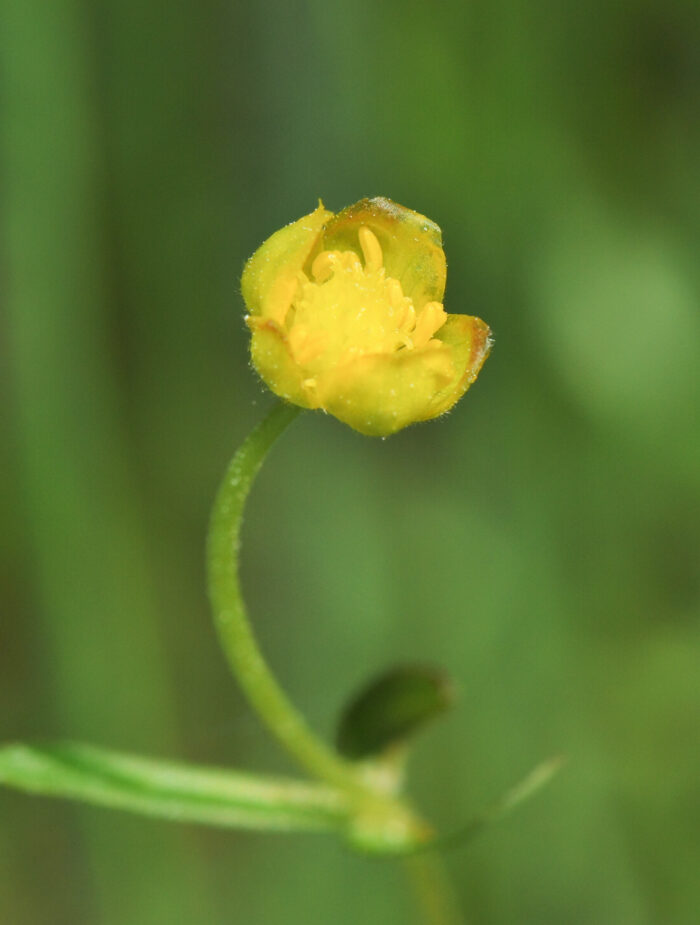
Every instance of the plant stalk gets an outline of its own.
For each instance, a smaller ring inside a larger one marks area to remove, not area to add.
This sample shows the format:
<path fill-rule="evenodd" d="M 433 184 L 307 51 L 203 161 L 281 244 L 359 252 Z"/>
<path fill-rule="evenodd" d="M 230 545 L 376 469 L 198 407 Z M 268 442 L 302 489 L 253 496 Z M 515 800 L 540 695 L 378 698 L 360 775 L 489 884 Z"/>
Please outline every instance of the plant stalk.
<path fill-rule="evenodd" d="M 442 858 L 437 851 L 425 851 L 406 858 L 404 863 L 420 908 L 427 925 L 467 925 L 460 908 L 454 887 L 445 868 Z"/>
<path fill-rule="evenodd" d="M 234 456 L 226 472 L 213 506 L 207 548 L 209 594 L 219 639 L 231 668 L 253 707 L 279 742 L 306 770 L 319 779 L 350 792 L 364 791 L 353 768 L 315 734 L 281 688 L 262 654 L 249 620 L 240 587 L 238 569 L 241 530 L 244 506 L 253 482 L 272 444 L 297 416 L 300 408 L 277 401 L 270 412 L 251 433 Z"/>

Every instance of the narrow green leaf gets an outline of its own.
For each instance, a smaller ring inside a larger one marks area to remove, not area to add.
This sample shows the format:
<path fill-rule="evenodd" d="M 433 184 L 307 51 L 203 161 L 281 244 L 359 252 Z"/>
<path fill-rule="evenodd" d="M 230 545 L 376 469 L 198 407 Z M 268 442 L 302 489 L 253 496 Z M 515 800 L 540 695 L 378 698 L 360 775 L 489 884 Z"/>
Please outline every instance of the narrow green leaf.
<path fill-rule="evenodd" d="M 521 780 L 507 791 L 496 801 L 477 814 L 463 826 L 452 833 L 437 839 L 436 843 L 442 846 L 467 843 L 490 824 L 499 820 L 534 796 L 547 785 L 563 766 L 566 760 L 563 756 L 555 756 L 540 763 Z"/>
<path fill-rule="evenodd" d="M 216 768 L 203 768 L 116 752 L 79 744 L 66 743 L 50 745 L 10 744 L 0 748 L 0 783 L 28 792 L 73 799 L 175 821 L 202 823 L 216 826 L 268 830 L 329 830 L 343 827 L 347 813 L 343 796 L 328 787 L 289 780 L 264 777 Z"/>
<path fill-rule="evenodd" d="M 341 717 L 337 737 L 337 745 L 340 752 L 350 759 L 361 759 L 375 755 L 391 746 L 402 742 L 430 720 L 446 710 L 453 702 L 453 688 L 447 676 L 440 670 L 423 666 L 410 665 L 393 668 L 369 683 L 350 703 Z"/>

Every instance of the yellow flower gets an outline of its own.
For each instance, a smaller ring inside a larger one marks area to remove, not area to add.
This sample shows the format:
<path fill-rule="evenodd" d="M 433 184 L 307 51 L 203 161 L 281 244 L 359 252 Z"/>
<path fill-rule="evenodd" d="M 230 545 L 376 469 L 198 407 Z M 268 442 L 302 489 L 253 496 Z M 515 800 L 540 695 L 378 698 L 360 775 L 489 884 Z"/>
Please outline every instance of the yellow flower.
<path fill-rule="evenodd" d="M 273 234 L 248 261 L 242 277 L 242 292 L 249 313 L 246 320 L 252 332 L 251 354 L 254 367 L 275 394 L 305 408 L 322 408 L 364 434 L 386 436 L 410 424 L 437 417 L 451 408 L 475 379 L 492 345 L 488 326 L 475 316 L 445 314 L 442 302 L 447 271 L 439 227 L 423 216 L 383 198 L 364 199 L 335 215 L 320 205 L 315 211 Z"/>

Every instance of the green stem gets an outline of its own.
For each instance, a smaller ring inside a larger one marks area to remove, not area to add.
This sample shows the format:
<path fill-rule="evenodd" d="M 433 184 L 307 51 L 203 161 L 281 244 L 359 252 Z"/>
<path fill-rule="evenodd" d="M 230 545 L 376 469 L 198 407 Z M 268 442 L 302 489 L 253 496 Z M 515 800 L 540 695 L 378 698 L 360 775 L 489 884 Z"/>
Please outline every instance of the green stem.
<path fill-rule="evenodd" d="M 253 707 L 279 741 L 305 769 L 317 777 L 350 792 L 362 790 L 354 770 L 329 747 L 315 735 L 281 688 L 262 655 L 248 618 L 239 583 L 238 564 L 243 509 L 253 481 L 274 441 L 296 417 L 300 409 L 278 401 L 267 416 L 251 433 L 234 456 L 224 477 L 213 507 L 208 540 L 208 565 L 209 593 L 218 634 L 230 666 Z"/>
<path fill-rule="evenodd" d="M 454 887 L 445 868 L 441 856 L 435 851 L 427 851 L 408 857 L 405 861 L 405 866 L 427 925 L 465 925 L 465 921 L 460 910 Z"/>

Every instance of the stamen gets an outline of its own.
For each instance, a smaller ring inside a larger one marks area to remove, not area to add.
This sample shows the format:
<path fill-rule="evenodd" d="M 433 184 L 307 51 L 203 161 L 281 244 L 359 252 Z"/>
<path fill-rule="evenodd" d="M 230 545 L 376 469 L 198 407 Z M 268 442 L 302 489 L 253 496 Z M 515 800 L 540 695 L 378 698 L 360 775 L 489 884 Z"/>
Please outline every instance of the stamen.
<path fill-rule="evenodd" d="M 389 302 L 394 311 L 394 322 L 398 331 L 403 333 L 404 335 L 413 328 L 415 324 L 415 311 L 411 300 L 404 296 L 400 281 L 390 276 L 386 281 L 386 291 Z M 405 336 L 403 338 L 404 345 L 408 345 L 408 341 Z"/>
<path fill-rule="evenodd" d="M 394 308 L 401 306 L 404 297 L 401 285 L 398 279 L 391 277 L 386 281 L 386 288 L 389 300 Z"/>
<path fill-rule="evenodd" d="M 311 401 L 326 370 L 347 364 L 366 354 L 379 354 L 424 347 L 447 318 L 441 303 L 427 302 L 418 317 L 411 298 L 404 293 L 400 280 L 388 276 L 384 267 L 382 247 L 376 235 L 365 225 L 357 231 L 360 248 L 356 251 L 324 250 L 317 254 L 311 264 L 310 279 L 299 273 L 296 282 L 298 288 L 287 315 L 287 334 L 290 351 L 295 362 L 304 369 L 303 389 Z"/>
<path fill-rule="evenodd" d="M 415 327 L 415 310 L 411 300 L 406 300 L 399 310 L 397 317 L 397 327 L 402 336 L 404 344 L 408 345 L 412 343 L 410 335 Z"/>
<path fill-rule="evenodd" d="M 312 264 L 311 271 L 317 283 L 322 283 L 328 280 L 333 272 L 334 266 L 337 261 L 337 256 L 335 252 L 327 251 L 323 251 L 317 255 Z"/>
<path fill-rule="evenodd" d="M 382 268 L 383 264 L 383 255 L 380 243 L 372 231 L 364 225 L 359 230 L 358 235 L 360 244 L 363 254 L 366 272 L 375 272 Z"/>
<path fill-rule="evenodd" d="M 417 317 L 415 329 L 413 333 L 413 341 L 414 347 L 421 347 L 428 343 L 431 337 L 440 329 L 447 319 L 447 315 L 442 305 L 437 302 L 429 302 L 423 308 Z"/>
<path fill-rule="evenodd" d="M 362 265 L 358 256 L 352 251 L 339 252 L 340 263 L 344 270 L 351 273 L 362 273 Z"/>

